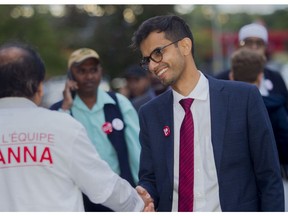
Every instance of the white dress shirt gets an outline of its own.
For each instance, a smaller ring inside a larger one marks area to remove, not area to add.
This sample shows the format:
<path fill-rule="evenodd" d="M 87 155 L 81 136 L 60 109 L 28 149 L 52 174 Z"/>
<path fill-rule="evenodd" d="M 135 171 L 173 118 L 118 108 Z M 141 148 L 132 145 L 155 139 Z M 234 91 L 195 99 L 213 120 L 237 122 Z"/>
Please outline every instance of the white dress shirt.
<path fill-rule="evenodd" d="M 183 96 L 173 90 L 173 94 L 174 132 L 174 174 L 173 197 L 172 211 L 178 211 L 179 162 L 180 129 L 185 113 L 179 102 L 182 98 L 193 98 L 194 101 L 191 107 L 191 111 L 193 116 L 194 126 L 194 211 L 204 211 L 208 212 L 217 211 L 221 211 L 219 196 L 219 188 L 212 145 L 211 138 L 211 128 L 210 107 L 209 86 L 207 78 L 199 71 L 200 75 L 200 78 L 194 90 L 186 97 Z"/>

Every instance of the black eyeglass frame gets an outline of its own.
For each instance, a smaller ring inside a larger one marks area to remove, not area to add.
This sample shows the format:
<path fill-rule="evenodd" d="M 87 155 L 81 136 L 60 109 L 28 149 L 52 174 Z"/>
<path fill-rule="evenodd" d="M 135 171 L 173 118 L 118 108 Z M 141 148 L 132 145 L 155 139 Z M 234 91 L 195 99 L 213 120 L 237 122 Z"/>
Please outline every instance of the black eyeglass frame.
<path fill-rule="evenodd" d="M 140 66 L 145 70 L 148 70 L 149 66 L 148 66 L 150 62 L 150 59 L 156 63 L 158 63 L 162 61 L 163 59 L 163 50 L 167 47 L 178 42 L 183 39 L 179 39 L 166 45 L 161 47 L 159 47 L 155 49 L 151 52 L 149 56 L 145 57 L 142 58 L 140 62 Z M 156 60 L 153 58 L 152 57 L 153 53 L 154 55 L 155 53 L 160 54 L 160 60 Z"/>

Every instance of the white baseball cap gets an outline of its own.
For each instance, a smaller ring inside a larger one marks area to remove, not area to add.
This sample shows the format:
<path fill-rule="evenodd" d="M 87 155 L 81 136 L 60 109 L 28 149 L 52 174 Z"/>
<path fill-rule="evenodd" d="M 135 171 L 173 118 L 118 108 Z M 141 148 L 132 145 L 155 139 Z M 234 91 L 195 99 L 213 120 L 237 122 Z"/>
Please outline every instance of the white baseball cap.
<path fill-rule="evenodd" d="M 268 41 L 268 34 L 267 30 L 263 25 L 255 23 L 251 23 L 251 24 L 246 25 L 241 28 L 239 32 L 239 42 L 244 40 L 249 37 L 256 37 L 262 39 L 267 45 Z"/>

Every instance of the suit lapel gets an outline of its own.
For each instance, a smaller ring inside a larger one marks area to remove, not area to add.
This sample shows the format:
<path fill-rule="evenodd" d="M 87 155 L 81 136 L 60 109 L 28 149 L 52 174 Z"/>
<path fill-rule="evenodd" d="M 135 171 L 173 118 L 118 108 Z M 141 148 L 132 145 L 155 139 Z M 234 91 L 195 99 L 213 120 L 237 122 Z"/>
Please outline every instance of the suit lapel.
<path fill-rule="evenodd" d="M 229 98 L 227 93 L 223 91 L 224 87 L 222 82 L 219 82 L 213 78 L 208 77 L 209 83 L 210 100 L 211 120 L 211 134 L 214 156 L 217 172 L 219 175 L 220 168 L 220 164 L 222 155 L 224 139 L 225 130 L 226 126 L 226 122 L 228 106 Z"/>
<path fill-rule="evenodd" d="M 217 173 L 219 173 L 224 141 L 224 136 L 226 125 L 226 121 L 228 106 L 229 99 L 228 94 L 223 91 L 224 87 L 223 83 L 216 80 L 208 76 L 209 86 L 210 99 L 211 121 L 211 133 L 212 143 Z M 159 108 L 158 112 L 160 116 L 161 121 L 160 121 L 162 125 L 158 125 L 161 127 L 168 126 L 171 132 L 169 137 L 164 136 L 164 132 L 162 138 L 163 150 L 166 158 L 170 181 L 173 187 L 173 178 L 174 166 L 173 168 L 174 160 L 174 129 L 173 106 L 173 96 L 172 91 L 169 91 L 164 94 L 159 104 Z"/>

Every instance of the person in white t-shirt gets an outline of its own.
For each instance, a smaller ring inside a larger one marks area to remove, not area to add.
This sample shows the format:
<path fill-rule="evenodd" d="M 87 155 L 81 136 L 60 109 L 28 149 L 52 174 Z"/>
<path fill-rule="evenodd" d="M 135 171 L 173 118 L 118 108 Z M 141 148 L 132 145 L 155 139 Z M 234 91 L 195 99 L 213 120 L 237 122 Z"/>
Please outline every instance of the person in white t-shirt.
<path fill-rule="evenodd" d="M 106 162 L 101 159 L 89 139 L 83 126 L 69 115 L 39 107 L 43 93 L 43 82 L 45 75 L 45 68 L 42 60 L 38 53 L 25 44 L 5 44 L 0 47 L 0 176 L 0 189 L 1 193 L 0 200 L 0 211 L 78 211 L 84 211 L 82 196 L 82 192 L 86 194 L 92 202 L 100 203 L 116 211 L 154 211 L 152 199 L 145 192 L 137 191 L 125 180 L 121 178 L 110 169 Z"/>

